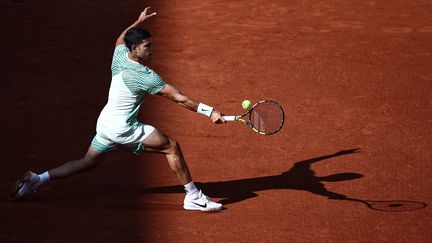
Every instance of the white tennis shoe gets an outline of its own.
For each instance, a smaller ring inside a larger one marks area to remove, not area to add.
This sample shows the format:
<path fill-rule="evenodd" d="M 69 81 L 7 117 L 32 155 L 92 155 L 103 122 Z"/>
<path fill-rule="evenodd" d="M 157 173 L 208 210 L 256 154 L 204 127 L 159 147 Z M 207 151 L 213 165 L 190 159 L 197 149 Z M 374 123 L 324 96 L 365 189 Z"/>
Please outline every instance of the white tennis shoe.
<path fill-rule="evenodd" d="M 199 192 L 191 196 L 197 198 L 193 198 L 188 194 L 186 195 L 184 201 L 184 209 L 189 210 L 211 211 L 216 211 L 221 210 L 223 206 L 222 204 L 211 201 L 210 198 L 203 194 L 201 190 L 199 190 Z"/>
<path fill-rule="evenodd" d="M 15 201 L 19 199 L 26 194 L 32 191 L 36 191 L 36 190 L 41 184 L 41 180 L 38 175 L 30 171 L 27 171 L 22 177 L 22 178 L 15 183 L 15 187 L 13 191 L 9 194 L 9 200 L 14 201 Z"/>

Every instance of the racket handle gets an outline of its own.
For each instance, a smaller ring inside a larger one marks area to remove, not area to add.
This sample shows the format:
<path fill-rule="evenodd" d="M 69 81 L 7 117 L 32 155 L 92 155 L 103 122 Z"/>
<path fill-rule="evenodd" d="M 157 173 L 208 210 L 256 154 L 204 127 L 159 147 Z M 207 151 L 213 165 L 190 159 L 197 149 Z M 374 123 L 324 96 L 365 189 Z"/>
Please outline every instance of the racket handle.
<path fill-rule="evenodd" d="M 227 121 L 235 121 L 236 120 L 236 116 L 223 116 L 223 118 Z"/>

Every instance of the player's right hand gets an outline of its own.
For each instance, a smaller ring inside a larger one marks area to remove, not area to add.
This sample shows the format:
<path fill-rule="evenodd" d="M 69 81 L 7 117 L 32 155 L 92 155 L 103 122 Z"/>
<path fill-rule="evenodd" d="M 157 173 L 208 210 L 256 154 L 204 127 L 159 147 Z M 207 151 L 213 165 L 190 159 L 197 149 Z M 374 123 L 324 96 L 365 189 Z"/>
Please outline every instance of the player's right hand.
<path fill-rule="evenodd" d="M 226 123 L 225 119 L 223 118 L 223 114 L 215 109 L 214 109 L 210 116 L 210 120 L 211 119 L 213 123 L 218 124 Z"/>

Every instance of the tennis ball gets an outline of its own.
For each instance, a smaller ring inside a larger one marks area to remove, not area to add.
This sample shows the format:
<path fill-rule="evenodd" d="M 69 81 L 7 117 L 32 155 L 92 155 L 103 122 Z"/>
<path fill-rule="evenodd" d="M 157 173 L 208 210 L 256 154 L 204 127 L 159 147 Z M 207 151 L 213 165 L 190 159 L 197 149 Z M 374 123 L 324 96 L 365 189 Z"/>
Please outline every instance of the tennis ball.
<path fill-rule="evenodd" d="M 242 103 L 242 104 L 243 109 L 249 109 L 251 106 L 251 101 L 249 100 L 244 100 Z"/>

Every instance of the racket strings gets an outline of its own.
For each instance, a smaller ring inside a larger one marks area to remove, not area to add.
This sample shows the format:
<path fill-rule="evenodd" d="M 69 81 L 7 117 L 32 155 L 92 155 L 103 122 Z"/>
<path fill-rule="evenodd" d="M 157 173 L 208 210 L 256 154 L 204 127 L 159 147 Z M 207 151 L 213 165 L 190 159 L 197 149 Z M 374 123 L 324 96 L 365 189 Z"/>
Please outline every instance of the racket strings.
<path fill-rule="evenodd" d="M 264 102 L 259 104 L 253 108 L 250 114 L 250 121 L 253 127 L 259 131 L 264 133 L 269 134 L 276 132 L 282 127 L 284 118 L 284 113 L 280 106 L 274 103 L 270 102 Z"/>

